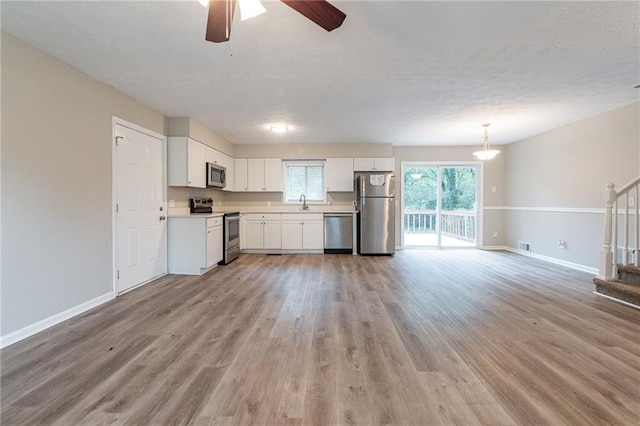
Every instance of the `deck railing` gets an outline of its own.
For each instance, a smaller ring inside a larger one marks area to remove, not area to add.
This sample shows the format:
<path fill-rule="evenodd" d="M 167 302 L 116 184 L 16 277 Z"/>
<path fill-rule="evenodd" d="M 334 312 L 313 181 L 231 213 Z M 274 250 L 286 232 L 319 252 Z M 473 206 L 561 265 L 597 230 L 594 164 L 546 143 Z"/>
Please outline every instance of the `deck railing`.
<path fill-rule="evenodd" d="M 633 181 L 616 191 L 613 183 L 607 184 L 605 191 L 605 212 L 603 240 L 599 271 L 599 277 L 606 279 L 617 279 L 617 264 L 640 266 L 638 251 L 640 244 L 640 208 L 638 201 L 640 193 L 640 176 Z"/>
<path fill-rule="evenodd" d="M 467 241 L 475 242 L 475 233 L 476 229 L 475 216 L 475 212 L 465 211 L 443 211 L 441 214 L 441 220 L 440 227 L 442 234 L 447 235 Z M 437 232 L 437 210 L 405 210 L 403 218 L 404 222 L 404 231 L 408 233 L 433 233 Z"/>

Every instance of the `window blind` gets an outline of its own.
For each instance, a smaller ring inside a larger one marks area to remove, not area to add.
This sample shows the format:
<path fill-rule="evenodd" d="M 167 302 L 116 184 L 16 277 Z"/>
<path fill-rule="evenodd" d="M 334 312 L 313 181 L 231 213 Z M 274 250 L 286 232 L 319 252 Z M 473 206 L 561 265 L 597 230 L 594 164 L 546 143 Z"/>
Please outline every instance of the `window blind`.
<path fill-rule="evenodd" d="M 285 161 L 286 179 L 286 201 L 293 202 L 299 201 L 301 193 L 305 195 L 307 201 L 325 202 L 324 167 L 324 161 Z"/>

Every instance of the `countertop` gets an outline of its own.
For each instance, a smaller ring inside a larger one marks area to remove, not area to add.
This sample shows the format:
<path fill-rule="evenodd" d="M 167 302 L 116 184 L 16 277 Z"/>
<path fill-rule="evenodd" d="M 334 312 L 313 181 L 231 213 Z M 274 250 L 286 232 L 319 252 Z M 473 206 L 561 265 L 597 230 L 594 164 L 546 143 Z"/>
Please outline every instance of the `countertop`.
<path fill-rule="evenodd" d="M 221 217 L 224 213 L 239 212 L 244 214 L 249 213 L 257 213 L 296 214 L 300 213 L 304 214 L 309 213 L 356 213 L 351 206 L 351 209 L 345 206 L 333 207 L 329 206 L 313 207 L 309 210 L 304 211 L 299 209 L 288 209 L 281 206 L 275 207 L 246 206 L 236 207 L 214 207 L 214 212 L 210 214 L 189 214 L 189 208 L 170 208 L 168 211 L 168 218 L 176 218 L 174 217 L 186 218 Z"/>
<path fill-rule="evenodd" d="M 207 218 L 222 217 L 225 213 L 218 212 L 214 212 L 209 214 L 207 213 L 198 213 L 190 214 L 188 209 L 186 209 L 186 212 L 175 213 L 171 213 L 169 210 L 168 218 Z"/>

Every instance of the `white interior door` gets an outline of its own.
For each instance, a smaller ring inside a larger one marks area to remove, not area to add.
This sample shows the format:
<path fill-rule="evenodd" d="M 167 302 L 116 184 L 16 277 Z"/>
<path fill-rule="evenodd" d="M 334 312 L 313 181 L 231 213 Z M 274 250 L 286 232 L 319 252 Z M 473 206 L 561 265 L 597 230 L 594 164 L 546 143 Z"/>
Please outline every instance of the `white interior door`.
<path fill-rule="evenodd" d="M 117 249 L 116 254 L 116 292 L 120 293 L 166 273 L 167 269 L 166 216 L 164 208 L 162 140 L 116 123 L 115 129 L 117 144 L 115 151 L 117 189 L 116 196 L 117 211 L 116 216 Z"/>

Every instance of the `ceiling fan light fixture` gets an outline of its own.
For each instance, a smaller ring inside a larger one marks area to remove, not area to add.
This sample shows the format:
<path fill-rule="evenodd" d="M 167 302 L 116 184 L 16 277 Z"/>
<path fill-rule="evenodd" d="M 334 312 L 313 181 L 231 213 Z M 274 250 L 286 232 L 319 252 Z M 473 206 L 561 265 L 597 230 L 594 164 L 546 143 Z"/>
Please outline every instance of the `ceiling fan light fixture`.
<path fill-rule="evenodd" d="M 487 129 L 490 123 L 484 123 L 483 125 L 485 129 L 484 138 L 483 149 L 480 151 L 473 152 L 473 155 L 480 160 L 484 161 L 493 159 L 496 155 L 500 153 L 500 151 L 491 149 L 489 144 L 488 139 Z"/>
<path fill-rule="evenodd" d="M 288 125 L 281 123 L 275 123 L 270 125 L 270 130 L 275 133 L 285 133 L 289 131 Z"/>
<path fill-rule="evenodd" d="M 261 3 L 260 0 L 238 0 L 239 5 L 240 9 L 241 20 L 243 21 L 259 15 L 267 11 L 266 10 Z"/>

